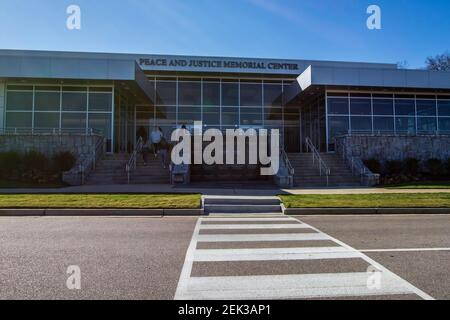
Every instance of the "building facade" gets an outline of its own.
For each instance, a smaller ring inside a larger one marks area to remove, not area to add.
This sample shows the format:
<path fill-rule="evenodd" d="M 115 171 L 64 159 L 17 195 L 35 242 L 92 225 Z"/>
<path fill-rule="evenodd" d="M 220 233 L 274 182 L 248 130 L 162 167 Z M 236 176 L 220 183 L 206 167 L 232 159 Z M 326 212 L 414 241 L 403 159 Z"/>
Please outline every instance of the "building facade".
<path fill-rule="evenodd" d="M 450 73 L 420 70 L 403 70 L 392 64 L 238 58 L 57 52 L 0 50 L 0 131 L 7 133 L 94 132 L 104 135 L 107 141 L 107 153 L 131 152 L 136 142 L 136 132 L 143 128 L 149 133 L 156 126 L 161 127 L 168 139 L 173 129 L 183 126 L 192 128 L 195 121 L 202 121 L 204 129 L 215 128 L 222 130 L 234 128 L 279 129 L 282 136 L 282 144 L 288 153 L 306 152 L 305 138 L 310 138 L 320 152 L 335 152 L 335 138 L 344 135 L 445 136 L 450 134 Z"/>

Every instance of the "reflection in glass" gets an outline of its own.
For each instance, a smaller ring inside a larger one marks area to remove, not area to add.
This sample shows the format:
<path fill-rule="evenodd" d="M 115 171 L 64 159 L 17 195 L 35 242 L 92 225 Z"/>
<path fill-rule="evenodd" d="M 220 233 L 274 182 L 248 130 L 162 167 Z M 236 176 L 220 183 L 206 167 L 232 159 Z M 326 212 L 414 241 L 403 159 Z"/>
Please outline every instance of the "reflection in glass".
<path fill-rule="evenodd" d="M 376 115 L 393 115 L 394 113 L 393 103 L 393 99 L 373 99 L 373 114 Z"/>
<path fill-rule="evenodd" d="M 354 115 L 370 115 L 372 114 L 371 99 L 355 98 L 351 98 L 350 102 L 351 110 L 351 114 Z"/>
<path fill-rule="evenodd" d="M 220 106 L 220 83 L 214 82 L 204 82 L 203 85 L 203 105 L 207 105 Z"/>
<path fill-rule="evenodd" d="M 262 106 L 262 85 L 260 84 L 241 83 L 240 90 L 240 105 L 243 106 Z"/>
<path fill-rule="evenodd" d="M 436 101 L 434 100 L 418 100 L 416 101 L 417 109 L 417 116 L 436 116 Z"/>
<path fill-rule="evenodd" d="M 225 106 L 238 106 L 239 104 L 239 84 L 237 83 L 222 83 L 222 105 Z"/>
<path fill-rule="evenodd" d="M 425 117 L 418 117 L 417 120 L 417 124 L 418 128 L 417 129 L 418 133 L 431 134 L 435 134 L 437 130 L 437 126 L 436 119 L 435 117 L 429 117 L 431 118 Z"/>
<path fill-rule="evenodd" d="M 59 90 L 58 92 L 36 92 L 35 95 L 35 110 L 40 111 L 59 111 L 60 109 L 60 100 L 61 98 Z"/>
<path fill-rule="evenodd" d="M 395 102 L 395 110 L 396 115 L 400 115 L 409 116 L 407 115 L 415 116 L 415 100 L 403 99 L 396 99 Z"/>
<path fill-rule="evenodd" d="M 394 118 L 392 117 L 374 117 L 373 120 L 374 133 L 378 134 L 381 133 L 394 133 Z"/>
<path fill-rule="evenodd" d="M 178 101 L 179 105 L 201 105 L 201 82 L 179 82 L 178 87 L 179 85 L 178 92 Z"/>
<path fill-rule="evenodd" d="M 352 133 L 372 133 L 372 119 L 371 117 L 359 116 L 352 116 L 351 119 L 351 129 Z"/>
<path fill-rule="evenodd" d="M 328 114 L 344 115 L 348 115 L 349 111 L 348 98 L 328 98 Z"/>
<path fill-rule="evenodd" d="M 60 123 L 60 113 L 48 112 L 42 113 L 44 112 L 36 112 L 34 116 L 34 128 L 37 129 L 59 129 Z"/>
<path fill-rule="evenodd" d="M 396 117 L 395 121 L 396 123 L 396 132 L 400 134 L 415 134 L 416 132 L 416 124 L 415 117 Z"/>

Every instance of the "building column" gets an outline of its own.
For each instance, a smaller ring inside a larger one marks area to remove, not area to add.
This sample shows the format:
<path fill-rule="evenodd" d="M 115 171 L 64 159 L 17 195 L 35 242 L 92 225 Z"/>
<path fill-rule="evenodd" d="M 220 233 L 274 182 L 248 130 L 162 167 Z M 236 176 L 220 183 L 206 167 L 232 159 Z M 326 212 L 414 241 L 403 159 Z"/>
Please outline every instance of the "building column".
<path fill-rule="evenodd" d="M 2 80 L 0 80 L 0 132 L 2 131 L 4 127 L 5 115 L 5 97 L 6 99 L 5 82 Z"/>

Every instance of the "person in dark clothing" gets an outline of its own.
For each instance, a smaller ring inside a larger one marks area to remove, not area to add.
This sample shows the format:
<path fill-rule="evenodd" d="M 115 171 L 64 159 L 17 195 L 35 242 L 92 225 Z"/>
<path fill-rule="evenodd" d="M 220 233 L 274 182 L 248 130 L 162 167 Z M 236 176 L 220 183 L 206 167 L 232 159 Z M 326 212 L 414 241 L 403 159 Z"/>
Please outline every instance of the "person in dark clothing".
<path fill-rule="evenodd" d="M 144 128 L 146 127 L 140 126 L 138 130 L 137 129 L 136 137 L 138 141 L 140 137 L 141 138 L 144 140 L 145 143 L 148 139 L 148 134 L 146 129 Z"/>

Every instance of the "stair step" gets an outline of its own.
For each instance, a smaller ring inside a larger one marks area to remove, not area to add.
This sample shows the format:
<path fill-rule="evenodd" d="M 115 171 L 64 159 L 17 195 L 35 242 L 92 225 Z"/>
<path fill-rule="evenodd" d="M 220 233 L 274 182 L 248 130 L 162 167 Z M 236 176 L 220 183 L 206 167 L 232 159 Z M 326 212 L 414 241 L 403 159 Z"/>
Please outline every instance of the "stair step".
<path fill-rule="evenodd" d="M 205 211 L 209 213 L 240 213 L 244 214 L 249 213 L 282 213 L 281 205 L 241 205 L 219 204 L 209 204 L 205 206 Z"/>

